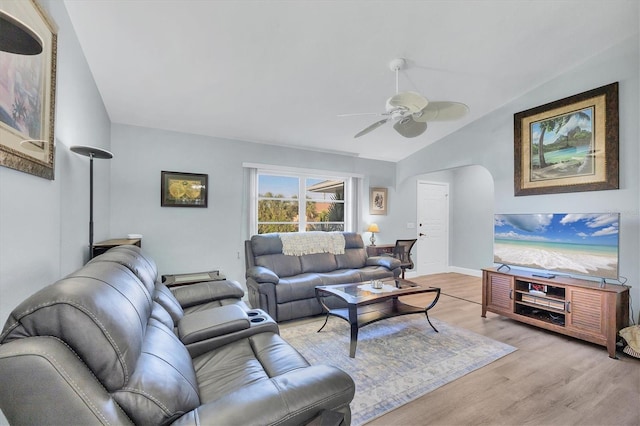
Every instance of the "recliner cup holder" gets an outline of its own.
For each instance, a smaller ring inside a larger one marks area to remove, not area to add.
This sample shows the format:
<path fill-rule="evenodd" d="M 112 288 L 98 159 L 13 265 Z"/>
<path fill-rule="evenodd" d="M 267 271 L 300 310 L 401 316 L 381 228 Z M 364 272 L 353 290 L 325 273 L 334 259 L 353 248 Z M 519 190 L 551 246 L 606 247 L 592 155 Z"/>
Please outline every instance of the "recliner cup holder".
<path fill-rule="evenodd" d="M 258 317 L 260 316 L 252 318 L 249 320 L 253 323 L 259 323 L 264 321 L 267 319 L 264 317 Z"/>
<path fill-rule="evenodd" d="M 248 311 L 247 314 L 249 317 L 253 317 L 259 315 L 259 312 L 255 311 Z"/>

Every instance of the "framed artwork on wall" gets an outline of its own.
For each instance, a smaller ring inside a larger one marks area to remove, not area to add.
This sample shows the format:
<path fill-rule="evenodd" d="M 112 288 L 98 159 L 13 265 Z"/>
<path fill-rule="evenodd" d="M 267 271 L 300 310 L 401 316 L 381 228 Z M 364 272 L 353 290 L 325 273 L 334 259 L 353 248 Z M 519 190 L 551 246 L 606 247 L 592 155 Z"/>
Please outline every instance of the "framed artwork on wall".
<path fill-rule="evenodd" d="M 208 205 L 208 174 L 185 173 L 181 172 L 161 171 L 161 207 L 201 207 L 206 208 Z"/>
<path fill-rule="evenodd" d="M 57 40 L 56 30 L 51 20 L 36 2 L 31 0 L 4 2 L 1 10 L 3 25 L 17 25 L 38 41 L 43 50 L 38 53 L 30 52 L 26 54 L 0 50 L 0 86 L 7 90 L 0 90 L 0 165 L 51 180 L 54 180 L 54 160 L 55 156 L 54 131 Z"/>
<path fill-rule="evenodd" d="M 618 111 L 618 82 L 611 84 L 524 111 L 514 114 L 514 192 L 516 196 L 619 189 L 619 134 Z"/>
<path fill-rule="evenodd" d="M 388 203 L 387 188 L 376 187 L 372 187 L 370 190 L 370 215 L 386 215 L 387 213 Z"/>

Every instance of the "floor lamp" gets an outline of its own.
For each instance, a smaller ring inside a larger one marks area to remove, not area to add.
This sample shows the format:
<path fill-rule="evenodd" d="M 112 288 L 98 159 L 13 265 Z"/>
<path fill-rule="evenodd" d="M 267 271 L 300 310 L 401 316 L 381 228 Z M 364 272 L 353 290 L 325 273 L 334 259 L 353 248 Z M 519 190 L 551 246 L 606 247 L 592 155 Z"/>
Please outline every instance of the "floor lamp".
<path fill-rule="evenodd" d="M 89 230 L 89 258 L 92 258 L 93 240 L 93 162 L 94 158 L 103 159 L 110 159 L 114 156 L 111 152 L 95 147 L 74 145 L 69 148 L 72 152 L 89 157 L 90 161 L 90 207 Z"/>

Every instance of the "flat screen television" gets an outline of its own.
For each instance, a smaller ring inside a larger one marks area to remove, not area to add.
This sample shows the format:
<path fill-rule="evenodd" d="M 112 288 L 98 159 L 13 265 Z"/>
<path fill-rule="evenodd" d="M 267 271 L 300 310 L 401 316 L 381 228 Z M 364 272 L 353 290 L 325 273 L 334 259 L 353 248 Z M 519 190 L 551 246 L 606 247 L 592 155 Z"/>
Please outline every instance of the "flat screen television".
<path fill-rule="evenodd" d="M 556 272 L 604 279 L 618 279 L 619 243 L 619 213 L 576 214 L 545 213 L 541 214 L 496 214 L 494 220 L 494 263 L 509 266 L 516 266 L 540 270 L 546 273 Z"/>

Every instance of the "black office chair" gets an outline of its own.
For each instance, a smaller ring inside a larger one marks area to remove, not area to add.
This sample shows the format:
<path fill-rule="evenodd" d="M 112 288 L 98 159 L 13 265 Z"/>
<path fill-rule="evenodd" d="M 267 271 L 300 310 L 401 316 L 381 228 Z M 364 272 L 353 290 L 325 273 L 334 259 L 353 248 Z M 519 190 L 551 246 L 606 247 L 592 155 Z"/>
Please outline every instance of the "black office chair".
<path fill-rule="evenodd" d="M 401 264 L 400 266 L 402 270 L 401 276 L 403 280 L 405 277 L 405 269 L 414 269 L 414 264 L 411 255 L 411 251 L 417 240 L 418 239 L 408 239 L 404 240 L 397 240 L 393 252 L 392 256 L 400 260 Z"/>

